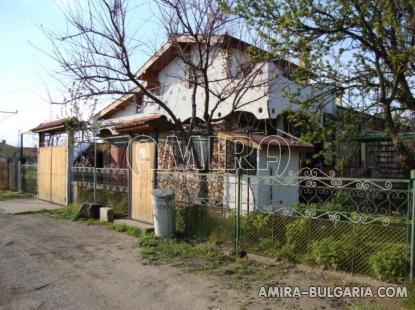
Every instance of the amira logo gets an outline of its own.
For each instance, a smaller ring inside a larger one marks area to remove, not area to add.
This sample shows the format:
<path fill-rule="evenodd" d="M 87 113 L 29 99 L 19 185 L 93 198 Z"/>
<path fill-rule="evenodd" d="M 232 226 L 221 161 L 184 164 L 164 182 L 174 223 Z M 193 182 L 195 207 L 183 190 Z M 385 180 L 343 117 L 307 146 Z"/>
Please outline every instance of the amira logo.
<path fill-rule="evenodd" d="M 186 170 L 200 171 L 200 170 L 213 172 L 222 171 L 233 171 L 238 168 L 242 168 L 246 171 L 257 171 L 264 174 L 268 174 L 271 170 L 273 176 L 280 176 L 286 174 L 290 166 L 292 156 L 292 152 L 289 143 L 284 139 L 280 139 L 276 136 L 268 136 L 259 141 L 253 139 L 247 136 L 239 136 L 235 135 L 231 137 L 205 136 L 192 136 L 185 141 L 176 135 L 170 135 L 166 137 L 161 141 L 156 141 L 153 137 L 146 135 L 140 135 L 130 139 L 127 148 L 127 163 L 128 167 L 134 175 L 141 175 L 144 169 L 148 169 L 161 171 L 166 170 L 173 170 L 177 171 Z M 157 159 L 162 165 L 155 165 L 157 155 L 163 154 L 162 158 Z M 163 163 L 163 160 L 169 160 L 168 164 Z"/>

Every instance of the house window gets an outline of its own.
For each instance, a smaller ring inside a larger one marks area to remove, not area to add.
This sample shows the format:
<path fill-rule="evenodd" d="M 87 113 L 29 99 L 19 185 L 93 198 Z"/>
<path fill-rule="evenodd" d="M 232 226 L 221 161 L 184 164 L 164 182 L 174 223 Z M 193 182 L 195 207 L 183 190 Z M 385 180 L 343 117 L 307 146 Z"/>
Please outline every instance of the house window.
<path fill-rule="evenodd" d="M 251 174 L 256 174 L 257 158 L 257 153 L 256 149 L 244 144 L 231 142 L 232 141 L 226 141 L 226 170 L 233 170 L 239 168 L 243 169 L 244 173 Z"/>

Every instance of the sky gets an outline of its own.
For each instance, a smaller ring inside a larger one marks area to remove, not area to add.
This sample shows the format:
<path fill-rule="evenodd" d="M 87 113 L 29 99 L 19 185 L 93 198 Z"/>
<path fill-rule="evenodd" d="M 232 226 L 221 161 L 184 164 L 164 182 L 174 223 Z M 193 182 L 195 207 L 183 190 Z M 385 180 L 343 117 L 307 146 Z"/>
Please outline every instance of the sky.
<path fill-rule="evenodd" d="M 61 9 L 71 5 L 77 5 L 80 0 L 0 0 L 0 111 L 17 112 L 17 114 L 0 113 L 0 140 L 6 140 L 8 144 L 17 145 L 19 133 L 25 133 L 42 122 L 62 118 L 62 105 L 50 105 L 49 94 L 54 98 L 63 98 L 62 90 L 53 73 L 58 69 L 57 64 L 42 51 L 51 52 L 51 44 L 42 31 L 41 26 L 57 31 L 66 29 L 66 25 Z M 146 61 L 152 52 L 149 47 L 155 48 L 162 44 L 161 28 L 153 14 L 157 14 L 157 10 L 149 1 L 131 0 L 130 3 L 139 4 L 138 8 L 132 12 L 133 20 L 140 23 L 140 40 L 148 40 L 148 48 L 138 55 L 136 63 L 137 68 Z M 36 138 L 27 134 L 24 139 L 24 145 L 32 145 L 36 143 Z"/>

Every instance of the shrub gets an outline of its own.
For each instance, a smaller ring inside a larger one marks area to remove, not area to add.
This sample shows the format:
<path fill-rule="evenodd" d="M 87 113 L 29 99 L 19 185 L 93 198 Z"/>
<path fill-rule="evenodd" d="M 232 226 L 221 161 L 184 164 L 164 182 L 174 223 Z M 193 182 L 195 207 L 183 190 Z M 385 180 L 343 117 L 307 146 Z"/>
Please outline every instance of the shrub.
<path fill-rule="evenodd" d="M 128 197 L 127 193 L 119 192 L 112 192 L 101 190 L 97 190 L 97 196 L 96 194 L 97 202 L 102 205 L 102 206 L 112 208 L 114 212 L 115 218 L 122 218 L 127 216 L 128 210 Z M 78 187 L 78 196 L 77 201 L 78 203 L 87 202 L 93 202 L 93 191 L 82 187 Z"/>
<path fill-rule="evenodd" d="M 319 240 L 313 241 L 310 246 L 310 251 L 308 255 L 303 257 L 303 260 L 307 262 L 316 264 L 326 269 L 335 269 L 333 270 L 341 269 L 346 270 L 349 265 L 349 259 L 352 259 L 350 254 L 352 250 L 346 240 L 337 240 L 332 236 Z"/>
<path fill-rule="evenodd" d="M 268 243 L 272 242 L 273 230 L 273 214 L 260 212 L 253 212 L 249 214 L 241 217 L 241 231 L 243 232 L 242 239 L 243 247 L 254 251 L 258 251 L 265 250 L 260 245 L 258 248 L 258 241 L 266 239 L 271 240 Z"/>
<path fill-rule="evenodd" d="M 185 232 L 186 228 L 185 224 L 186 208 L 184 205 L 180 204 L 176 204 L 176 228 L 178 232 Z"/>
<path fill-rule="evenodd" d="M 310 219 L 306 218 L 297 219 L 286 225 L 286 233 L 285 240 L 286 238 L 286 243 L 278 253 L 278 257 L 279 256 L 289 259 L 287 260 L 297 261 L 300 255 L 306 251 L 309 237 L 309 231 Z"/>
<path fill-rule="evenodd" d="M 390 245 L 384 249 L 377 252 L 369 257 L 369 265 L 371 273 L 374 277 L 381 280 L 394 281 L 401 281 L 405 277 L 407 268 L 407 253 L 405 245 Z"/>

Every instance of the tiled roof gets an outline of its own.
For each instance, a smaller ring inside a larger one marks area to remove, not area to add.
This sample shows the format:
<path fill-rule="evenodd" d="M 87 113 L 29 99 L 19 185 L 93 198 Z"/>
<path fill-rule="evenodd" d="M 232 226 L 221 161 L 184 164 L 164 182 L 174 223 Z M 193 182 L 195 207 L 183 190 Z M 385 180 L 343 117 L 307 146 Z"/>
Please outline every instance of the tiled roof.
<path fill-rule="evenodd" d="M 45 122 L 40 124 L 36 127 L 32 129 L 30 130 L 35 133 L 48 132 L 64 132 L 66 128 L 66 124 L 69 122 L 77 122 L 77 118 L 66 118 L 64 119 L 60 119 L 48 122 Z"/>
<path fill-rule="evenodd" d="M 259 149 L 263 147 L 271 146 L 276 147 L 295 149 L 310 149 L 314 148 L 313 144 L 307 143 L 292 139 L 290 139 L 277 135 L 268 135 L 256 133 L 252 133 L 226 132 L 222 131 L 218 133 L 218 137 L 224 139 L 251 146 L 251 147 Z"/>
<path fill-rule="evenodd" d="M 149 115 L 138 117 L 134 119 L 122 122 L 115 126 L 116 131 L 123 133 L 147 133 L 153 131 L 157 129 L 168 130 L 166 129 L 171 129 L 175 126 L 167 120 L 166 116 L 158 114 L 153 115 Z"/>

